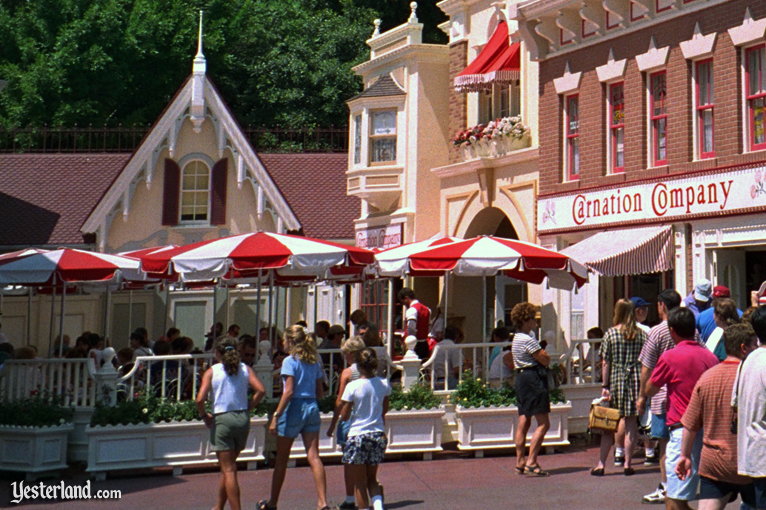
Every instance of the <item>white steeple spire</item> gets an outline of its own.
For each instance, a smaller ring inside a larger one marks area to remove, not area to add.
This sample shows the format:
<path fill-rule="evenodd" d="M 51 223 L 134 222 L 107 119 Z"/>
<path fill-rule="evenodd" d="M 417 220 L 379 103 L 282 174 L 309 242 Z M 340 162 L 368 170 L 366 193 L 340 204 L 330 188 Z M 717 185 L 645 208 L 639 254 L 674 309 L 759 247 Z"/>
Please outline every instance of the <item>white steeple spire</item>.
<path fill-rule="evenodd" d="M 205 100 L 204 96 L 206 65 L 206 60 L 203 53 L 203 10 L 199 11 L 199 26 L 197 52 L 193 61 L 192 90 L 191 99 L 190 118 L 195 132 L 199 133 L 203 122 L 205 118 Z"/>

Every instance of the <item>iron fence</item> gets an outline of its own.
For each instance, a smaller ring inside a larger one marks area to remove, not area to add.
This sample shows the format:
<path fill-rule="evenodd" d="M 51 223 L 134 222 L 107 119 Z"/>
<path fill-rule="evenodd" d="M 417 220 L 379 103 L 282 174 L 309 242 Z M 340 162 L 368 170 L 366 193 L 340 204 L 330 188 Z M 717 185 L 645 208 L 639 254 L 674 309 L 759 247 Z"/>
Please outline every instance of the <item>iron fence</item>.
<path fill-rule="evenodd" d="M 0 153 L 109 153 L 132 152 L 137 148 L 151 127 L 150 125 L 137 125 L 97 126 L 89 125 L 84 127 L 53 127 L 49 126 L 6 129 L 0 129 Z M 345 153 L 348 149 L 348 133 L 346 127 L 289 128 L 248 126 L 243 131 L 249 142 L 256 152 L 279 152 L 292 153 L 315 152 L 336 152 Z"/>

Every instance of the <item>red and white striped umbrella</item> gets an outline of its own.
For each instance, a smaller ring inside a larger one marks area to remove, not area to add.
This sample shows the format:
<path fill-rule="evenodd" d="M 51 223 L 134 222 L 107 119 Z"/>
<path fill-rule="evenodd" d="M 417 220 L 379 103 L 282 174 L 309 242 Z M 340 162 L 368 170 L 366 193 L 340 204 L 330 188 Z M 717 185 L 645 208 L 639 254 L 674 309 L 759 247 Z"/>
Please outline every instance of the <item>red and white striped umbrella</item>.
<path fill-rule="evenodd" d="M 261 271 L 277 269 L 282 276 L 328 276 L 332 270 L 347 267 L 361 269 L 374 262 L 374 254 L 369 250 L 341 244 L 299 236 L 266 232 L 258 232 L 230 236 L 209 241 L 203 241 L 172 249 L 152 253 L 141 257 L 141 268 L 152 276 L 168 276 L 177 275 L 185 281 L 210 280 L 220 277 L 256 275 Z"/>
<path fill-rule="evenodd" d="M 138 259 L 82 250 L 65 248 L 51 251 L 39 250 L 22 250 L 18 256 L 0 258 L 0 284 L 29 285 L 46 285 L 64 282 L 83 282 L 110 281 L 121 276 L 131 280 L 141 278 Z"/>
<path fill-rule="evenodd" d="M 411 270 L 438 273 L 449 271 L 462 276 L 490 276 L 501 272 L 506 275 L 526 282 L 541 283 L 547 276 L 550 287 L 571 290 L 574 285 L 581 286 L 588 280 L 587 269 L 584 265 L 569 257 L 558 252 L 524 241 L 488 236 L 482 236 L 471 239 L 448 244 L 410 255 Z"/>
<path fill-rule="evenodd" d="M 174 245 L 170 244 L 172 245 L 153 246 L 154 247 L 144 248 L 123 252 L 119 252 L 118 255 L 140 259 L 142 257 L 148 255 L 152 253 L 165 251 L 171 249 L 177 248 L 179 245 Z"/>
<path fill-rule="evenodd" d="M 409 243 L 391 248 L 375 253 L 376 267 L 377 273 L 382 276 L 402 276 L 410 272 L 410 258 L 412 255 L 434 247 L 456 242 L 462 240 L 458 238 L 446 236 L 447 237 L 437 237 L 421 241 Z"/>

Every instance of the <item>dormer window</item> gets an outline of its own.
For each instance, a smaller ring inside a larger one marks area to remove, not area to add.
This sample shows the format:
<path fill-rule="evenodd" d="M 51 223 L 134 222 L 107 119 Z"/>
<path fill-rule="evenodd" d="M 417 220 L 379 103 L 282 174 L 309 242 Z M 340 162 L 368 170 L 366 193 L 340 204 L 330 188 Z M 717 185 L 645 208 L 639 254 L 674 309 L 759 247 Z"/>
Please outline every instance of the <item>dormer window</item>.
<path fill-rule="evenodd" d="M 182 223 L 191 222 L 207 222 L 209 215 L 210 179 L 210 171 L 206 164 L 199 160 L 192 160 L 183 167 L 180 191 L 181 198 L 180 203 L 180 220 Z"/>
<path fill-rule="evenodd" d="M 370 165 L 395 164 L 396 162 L 397 127 L 396 124 L 397 111 L 394 109 L 372 111 L 370 117 Z"/>

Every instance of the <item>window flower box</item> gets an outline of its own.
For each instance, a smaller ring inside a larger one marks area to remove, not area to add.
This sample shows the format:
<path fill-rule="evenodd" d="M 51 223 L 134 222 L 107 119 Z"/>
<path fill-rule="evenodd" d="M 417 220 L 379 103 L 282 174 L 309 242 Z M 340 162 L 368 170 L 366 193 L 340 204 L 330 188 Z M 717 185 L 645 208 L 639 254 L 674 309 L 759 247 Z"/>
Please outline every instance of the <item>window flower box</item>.
<path fill-rule="evenodd" d="M 452 140 L 453 144 L 461 149 L 465 160 L 473 159 L 481 157 L 499 157 L 511 152 L 531 145 L 531 131 L 521 120 L 518 116 L 497 119 L 486 124 L 480 124 L 457 133 Z"/>

